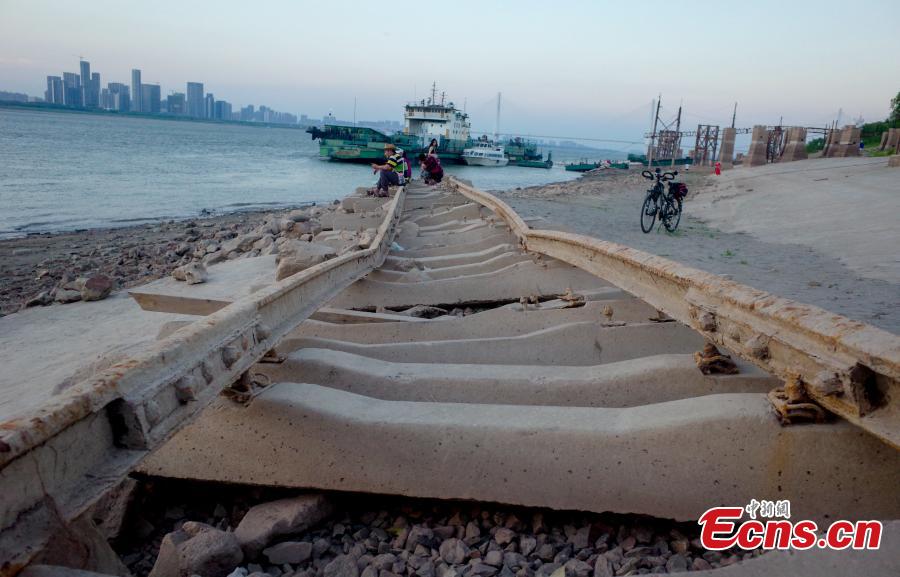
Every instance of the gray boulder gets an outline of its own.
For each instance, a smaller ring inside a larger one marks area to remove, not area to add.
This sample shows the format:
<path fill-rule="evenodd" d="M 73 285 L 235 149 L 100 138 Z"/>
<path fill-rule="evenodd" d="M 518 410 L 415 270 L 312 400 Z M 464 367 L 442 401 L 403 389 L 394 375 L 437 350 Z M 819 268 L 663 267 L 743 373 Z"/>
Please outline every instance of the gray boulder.
<path fill-rule="evenodd" d="M 276 280 L 280 280 L 335 257 L 338 253 L 332 248 L 323 244 L 298 241 L 289 241 L 281 244 L 278 250 Z"/>
<path fill-rule="evenodd" d="M 177 280 L 184 281 L 188 284 L 199 284 L 205 282 L 208 278 L 207 270 L 204 264 L 200 262 L 192 262 L 172 270 L 172 276 Z"/>
<path fill-rule="evenodd" d="M 80 291 L 71 289 L 63 288 L 58 288 L 55 293 L 55 301 L 64 304 L 80 301 L 82 297 Z"/>
<path fill-rule="evenodd" d="M 340 555 L 324 567 L 324 577 L 359 577 L 359 570 L 356 562 L 350 555 Z"/>
<path fill-rule="evenodd" d="M 228 533 L 202 523 L 194 522 L 185 522 L 181 529 L 166 535 L 163 539 L 155 565 L 149 575 L 151 577 L 189 577 L 196 575 L 203 577 L 226 577 L 235 567 L 243 561 L 243 554 L 237 539 L 233 533 Z"/>
<path fill-rule="evenodd" d="M 466 560 L 469 554 L 469 547 L 464 543 L 458 539 L 448 539 L 442 543 L 440 549 L 441 559 L 442 559 L 451 565 L 458 565 Z"/>
<path fill-rule="evenodd" d="M 311 558 L 312 554 L 312 544 L 308 542 L 283 542 L 268 548 L 262 552 L 268 559 L 271 564 L 276 565 L 290 564 L 294 565 L 302 563 Z"/>
<path fill-rule="evenodd" d="M 331 514 L 332 510 L 331 503 L 322 495 L 303 495 L 301 496 L 264 503 L 251 508 L 238 525 L 235 534 L 242 548 L 249 558 L 255 557 L 270 542 L 279 536 L 303 532 Z"/>
<path fill-rule="evenodd" d="M 81 296 L 83 301 L 95 301 L 105 299 L 110 293 L 113 287 L 112 279 L 104 275 L 96 275 L 87 279 L 81 289 Z"/>

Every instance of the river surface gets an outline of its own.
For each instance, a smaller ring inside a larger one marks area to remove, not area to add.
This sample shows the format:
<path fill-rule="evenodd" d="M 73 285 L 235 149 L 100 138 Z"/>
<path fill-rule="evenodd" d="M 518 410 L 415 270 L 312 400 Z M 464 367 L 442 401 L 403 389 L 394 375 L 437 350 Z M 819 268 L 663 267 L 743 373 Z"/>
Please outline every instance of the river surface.
<path fill-rule="evenodd" d="M 12 109 L 0 108 L 0 238 L 36 233 L 119 226 L 163 219 L 189 218 L 207 211 L 218 213 L 328 201 L 344 197 L 359 186 L 370 186 L 375 180 L 369 167 L 324 161 L 318 158 L 318 146 L 303 130 Z M 446 166 L 446 172 L 469 180 L 484 190 L 504 190 L 576 178 L 578 173 L 565 172 L 560 162 L 550 170 L 515 167 L 498 168 Z"/>

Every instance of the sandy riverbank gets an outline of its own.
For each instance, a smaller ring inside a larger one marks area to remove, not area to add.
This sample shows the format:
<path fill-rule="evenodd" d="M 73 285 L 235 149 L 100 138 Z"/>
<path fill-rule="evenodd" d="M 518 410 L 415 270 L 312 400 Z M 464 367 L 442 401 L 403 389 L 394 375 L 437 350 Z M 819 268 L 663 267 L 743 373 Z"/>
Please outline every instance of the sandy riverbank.
<path fill-rule="evenodd" d="M 694 169 L 682 177 L 691 190 L 679 230 L 673 235 L 659 229 L 644 235 L 639 226 L 640 207 L 648 182 L 637 172 L 606 171 L 570 182 L 497 193 L 524 217 L 543 217 L 531 226 L 575 232 L 617 242 L 690 265 L 775 294 L 820 307 L 900 334 L 900 284 L 878 276 L 896 266 L 899 226 L 888 229 L 900 197 L 888 197 L 877 176 L 871 185 L 883 201 L 896 207 L 892 212 L 883 207 L 873 216 L 867 208 L 860 208 L 855 183 L 866 178 L 843 175 L 856 173 L 861 160 L 887 165 L 884 159 L 826 159 L 755 168 L 738 168 L 717 179 L 706 170 Z M 777 170 L 819 168 L 813 163 L 839 161 L 828 172 L 835 188 L 827 192 L 828 204 L 820 198 L 826 194 L 816 187 L 797 187 L 773 173 Z M 728 189 L 748 178 L 767 176 L 756 180 L 768 191 L 760 198 L 729 197 Z M 839 204 L 826 216 L 818 215 L 830 202 Z M 737 211 L 721 210 L 729 204 L 743 207 Z M 869 245 L 873 256 L 860 257 Z M 729 215 L 740 214 L 738 226 Z"/>
<path fill-rule="evenodd" d="M 702 189 L 692 207 L 692 214 L 720 229 L 747 233 L 760 240 L 773 243 L 804 245 L 837 259 L 861 276 L 900 284 L 900 228 L 895 219 L 900 208 L 899 172 L 887 166 L 887 158 L 826 158 L 726 171 L 722 178 L 711 180 L 711 186 Z"/>

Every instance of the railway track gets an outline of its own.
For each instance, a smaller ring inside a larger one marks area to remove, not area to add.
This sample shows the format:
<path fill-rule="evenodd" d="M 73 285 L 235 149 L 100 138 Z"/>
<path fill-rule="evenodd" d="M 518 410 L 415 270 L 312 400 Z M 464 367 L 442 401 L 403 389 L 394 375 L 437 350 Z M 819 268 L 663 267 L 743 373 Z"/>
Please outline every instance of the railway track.
<path fill-rule="evenodd" d="M 790 499 L 793 515 L 813 519 L 900 519 L 900 424 L 897 401 L 900 341 L 895 335 L 630 249 L 577 235 L 533 230 L 500 200 L 453 179 L 446 189 L 410 186 L 383 202 L 358 197 L 355 212 L 335 217 L 334 226 L 353 230 L 355 222 L 382 222 L 370 247 L 329 261 L 232 302 L 198 303 L 179 295 L 144 306 L 208 314 L 164 340 L 149 351 L 83 383 L 31 418 L 5 424 L 0 440 L 3 488 L 40 477 L 43 486 L 18 490 L 3 508 L 4 573 L 13 574 L 51 544 L 54 532 L 78 520 L 129 471 L 168 478 L 479 501 L 600 512 L 634 513 L 685 521 L 695 520 L 711 506 L 747 504 L 751 499 Z M 810 576 L 848 562 L 862 568 L 900 564 L 897 547 L 891 551 L 835 557 L 819 550 L 805 557 Z M 733 358 L 737 373 L 700 371 L 697 355 L 712 341 Z M 60 456 L 77 438 L 94 440 L 84 455 Z M 727 574 L 757 575 L 753 560 Z M 794 557 L 773 555 L 766 563 L 795 563 Z M 887 524 L 887 538 L 895 539 L 896 525 Z"/>

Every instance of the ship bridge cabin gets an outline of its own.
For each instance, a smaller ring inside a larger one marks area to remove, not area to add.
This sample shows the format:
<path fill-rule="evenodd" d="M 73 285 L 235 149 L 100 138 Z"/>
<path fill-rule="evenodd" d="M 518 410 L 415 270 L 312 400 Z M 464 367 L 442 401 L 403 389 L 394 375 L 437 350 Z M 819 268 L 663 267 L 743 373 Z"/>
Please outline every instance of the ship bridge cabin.
<path fill-rule="evenodd" d="M 445 105 L 423 101 L 406 104 L 404 116 L 405 121 L 404 134 L 419 136 L 426 140 L 432 138 L 452 140 L 465 142 L 469 137 L 470 126 L 467 114 L 456 109 L 452 103 Z"/>

